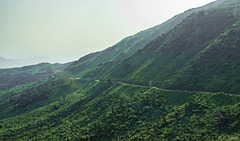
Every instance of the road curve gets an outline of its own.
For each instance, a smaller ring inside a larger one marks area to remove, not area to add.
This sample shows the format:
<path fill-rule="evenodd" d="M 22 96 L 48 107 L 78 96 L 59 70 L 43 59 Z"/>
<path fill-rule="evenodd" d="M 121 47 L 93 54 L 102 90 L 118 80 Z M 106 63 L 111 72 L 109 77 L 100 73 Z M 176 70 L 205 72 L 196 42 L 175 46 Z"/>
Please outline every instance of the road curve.
<path fill-rule="evenodd" d="M 214 92 L 202 91 L 195 91 L 183 90 L 179 90 L 165 89 L 158 87 L 152 86 L 150 87 L 150 86 L 135 84 L 133 84 L 120 81 L 109 81 L 112 83 L 116 83 L 127 84 L 131 85 L 140 86 L 144 87 L 153 88 L 165 90 L 178 92 L 182 92 L 197 93 L 216 93 L 218 92 Z M 80 78 L 83 79 L 89 79 L 94 80 L 98 82 L 110 82 L 107 80 L 102 80 L 91 78 Z M 226 93 L 228 94 L 236 96 L 240 96 L 240 94 Z"/>

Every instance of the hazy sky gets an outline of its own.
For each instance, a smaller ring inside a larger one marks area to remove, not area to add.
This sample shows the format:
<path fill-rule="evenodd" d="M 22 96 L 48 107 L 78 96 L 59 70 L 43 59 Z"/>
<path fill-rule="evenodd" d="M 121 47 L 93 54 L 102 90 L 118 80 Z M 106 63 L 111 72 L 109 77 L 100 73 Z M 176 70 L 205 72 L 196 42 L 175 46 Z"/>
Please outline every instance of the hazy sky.
<path fill-rule="evenodd" d="M 15 59 L 13 58 L 18 58 L 38 56 L 47 56 L 61 62 L 75 60 L 88 53 L 102 50 L 113 45 L 124 38 L 143 30 L 159 24 L 169 19 L 175 15 L 183 12 L 189 9 L 202 6 L 215 0 L 0 0 L 0 56 Z"/>

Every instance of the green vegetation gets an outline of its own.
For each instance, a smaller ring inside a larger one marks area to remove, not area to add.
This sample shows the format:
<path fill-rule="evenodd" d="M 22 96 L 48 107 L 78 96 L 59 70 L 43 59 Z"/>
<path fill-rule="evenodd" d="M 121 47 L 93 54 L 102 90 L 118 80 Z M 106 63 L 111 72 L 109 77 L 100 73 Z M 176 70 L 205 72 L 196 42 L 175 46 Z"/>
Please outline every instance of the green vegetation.
<path fill-rule="evenodd" d="M 187 18 L 183 20 L 183 22 L 165 34 L 159 37 L 145 47 L 121 62 L 107 73 L 100 77 L 102 79 L 118 80 L 130 83 L 146 85 L 151 81 L 153 86 L 164 88 L 180 90 L 210 91 L 215 92 L 221 91 L 233 93 L 238 93 L 240 89 L 239 73 L 240 69 L 239 65 L 240 63 L 239 59 L 240 31 L 239 18 L 240 20 L 240 7 L 236 4 L 233 8 L 232 4 L 231 6 L 223 7 L 196 12 Z"/>
<path fill-rule="evenodd" d="M 14 69 L 0 70 L 0 84 L 3 83 L 5 89 L 0 89 L 0 140 L 95 140 L 99 141 L 112 140 L 164 140 L 168 141 L 191 140 L 240 140 L 240 98 L 239 93 L 240 87 L 240 58 L 239 54 L 240 40 L 240 0 L 219 0 L 208 5 L 187 11 L 162 24 L 124 39 L 117 44 L 103 51 L 90 54 L 79 59 L 66 68 L 58 64 L 43 64 Z M 37 75 L 37 82 L 31 80 Z M 11 78 L 16 78 L 6 85 Z M 28 82 L 25 78 L 31 78 Z M 65 69 L 57 73 L 57 71 Z"/>
<path fill-rule="evenodd" d="M 92 53 L 85 56 L 81 58 L 66 69 L 65 73 L 68 75 L 69 73 L 79 77 L 92 78 L 98 78 L 106 74 L 110 70 L 117 66 L 120 62 L 126 59 L 130 56 L 138 52 L 139 49 L 142 49 L 150 43 L 154 41 L 154 40 L 168 32 L 173 29 L 185 19 L 192 14 L 198 11 L 209 9 L 216 7 L 222 4 L 225 1 L 216 1 L 205 6 L 193 9 L 191 9 L 185 12 L 175 16 L 169 20 L 161 24 L 156 26 L 140 32 L 132 36 L 125 38 L 115 45 L 100 52 Z M 225 4 L 228 5 L 230 4 Z"/>
<path fill-rule="evenodd" d="M 55 101 L 42 107 L 20 115 L 0 120 L 0 140 L 89 140 L 173 140 L 216 140 L 222 137 L 233 137 L 239 139 L 240 135 L 239 123 L 240 109 L 240 97 L 222 93 L 202 93 L 176 92 L 160 89 L 122 83 L 116 83 L 100 81 L 101 82 L 86 80 L 72 80 L 72 82 L 64 82 L 64 89 L 69 93 L 66 95 L 62 95 Z M 61 86 L 56 85 L 56 91 L 61 90 Z M 53 92 L 50 97 L 55 97 Z M 78 89 L 73 89 L 73 87 L 78 87 Z"/>
<path fill-rule="evenodd" d="M 181 87 L 185 89 L 199 90 L 226 91 L 234 93 L 239 92 L 240 88 L 238 87 L 239 79 L 239 71 L 240 71 L 238 58 L 239 58 L 238 52 L 240 51 L 239 49 L 240 43 L 239 24 L 235 24 L 232 28 L 229 29 L 217 38 L 214 42 L 210 44 L 205 51 L 201 53 L 201 57 L 195 59 L 191 61 L 185 70 L 181 72 L 177 73 L 169 83 L 174 83 L 175 87 Z M 190 85 L 183 86 L 186 82 L 192 84 Z"/>

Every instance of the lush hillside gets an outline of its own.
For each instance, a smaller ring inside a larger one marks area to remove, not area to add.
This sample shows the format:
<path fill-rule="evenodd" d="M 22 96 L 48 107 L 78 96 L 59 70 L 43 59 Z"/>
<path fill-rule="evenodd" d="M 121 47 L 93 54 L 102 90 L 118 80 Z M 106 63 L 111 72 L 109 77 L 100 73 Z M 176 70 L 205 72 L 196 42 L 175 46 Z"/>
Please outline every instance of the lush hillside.
<path fill-rule="evenodd" d="M 191 9 L 181 14 L 180 14 L 161 24 L 146 30 L 140 32 L 132 36 L 126 38 L 121 41 L 115 45 L 104 50 L 96 53 L 90 54 L 82 58 L 81 58 L 66 69 L 67 74 L 71 73 L 72 74 L 83 77 L 87 78 L 91 77 L 92 78 L 97 78 L 101 76 L 107 72 L 109 70 L 115 67 L 117 64 L 131 55 L 135 53 L 140 49 L 144 48 L 147 44 L 151 42 L 158 37 L 172 29 L 177 25 L 180 23 L 190 15 L 196 12 L 204 9 L 208 9 L 212 8 L 217 7 L 226 1 L 227 0 L 218 0 L 220 1 L 213 2 L 205 6 L 193 9 Z"/>
<path fill-rule="evenodd" d="M 153 85 L 164 88 L 188 90 L 216 91 L 235 92 L 239 92 L 240 81 L 238 79 L 239 65 L 240 61 L 239 59 L 239 37 L 240 39 L 239 31 L 240 9 L 239 5 L 230 6 L 201 11 L 193 14 L 187 18 L 180 24 L 162 36 L 158 38 L 136 53 L 123 61 L 105 75 L 102 79 L 118 80 L 138 84 L 142 84 L 147 85 L 151 81 Z"/>
<path fill-rule="evenodd" d="M 15 117 L 7 118 L 0 120 L 0 136 L 1 140 L 215 140 L 228 138 L 240 139 L 239 111 L 240 103 L 240 97 L 221 93 L 214 94 L 212 93 L 195 93 L 168 91 L 160 89 L 122 83 L 100 82 L 89 80 L 76 80 L 65 83 L 64 90 L 69 93 L 48 105 L 42 107 L 35 110 Z M 62 90 L 62 85 L 56 85 L 52 94 L 57 94 Z M 72 88 L 77 86 L 79 88 L 74 90 Z M 29 105 L 26 109 L 33 105 Z"/>
<path fill-rule="evenodd" d="M 5 90 L 11 88 L 15 86 L 23 85 L 31 83 L 42 80 L 64 69 L 70 65 L 72 63 L 60 64 L 56 64 L 42 63 L 40 64 L 22 67 L 20 68 L 2 69 L 0 69 L 0 90 Z"/>
<path fill-rule="evenodd" d="M 240 58 L 239 54 L 240 50 L 240 26 L 238 22 L 231 28 L 222 34 L 202 52 L 181 69 L 167 81 L 171 87 L 175 87 L 192 90 L 201 90 L 222 91 L 226 91 L 234 93 L 238 93 L 240 90 L 239 83 L 240 85 L 240 74 L 239 76 L 240 68 Z M 183 85 L 187 83 L 190 85 Z"/>
<path fill-rule="evenodd" d="M 0 90 L 0 140 L 92 140 L 102 141 L 111 140 L 164 140 L 168 141 L 191 140 L 240 140 L 240 94 L 229 94 L 225 92 L 239 93 L 240 52 L 240 0 L 219 0 L 208 5 L 187 11 L 162 24 L 122 40 L 114 46 L 103 51 L 92 53 L 81 58 L 65 69 L 63 71 L 34 83 L 18 86 L 8 90 Z M 63 69 L 61 65 L 40 64 L 40 66 L 32 66 L 15 69 L 10 69 L 1 76 L 9 76 L 3 82 L 7 83 L 11 75 L 25 75 L 30 78 L 40 73 L 52 72 Z M 209 91 L 216 91 L 215 93 Z"/>

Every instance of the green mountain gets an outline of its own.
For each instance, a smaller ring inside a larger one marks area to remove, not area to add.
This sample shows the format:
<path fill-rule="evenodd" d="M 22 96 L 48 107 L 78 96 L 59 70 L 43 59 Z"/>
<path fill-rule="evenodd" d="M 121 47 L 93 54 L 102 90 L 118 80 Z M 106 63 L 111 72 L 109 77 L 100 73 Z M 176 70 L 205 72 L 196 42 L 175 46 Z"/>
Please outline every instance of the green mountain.
<path fill-rule="evenodd" d="M 204 10 L 205 9 L 209 9 L 220 6 L 221 5 L 227 0 L 219 0 L 215 2 L 213 2 L 205 6 L 188 10 L 185 12 L 180 14 L 161 24 L 146 30 L 140 32 L 132 36 L 126 38 L 121 41 L 115 45 L 104 50 L 100 52 L 93 53 L 81 58 L 66 69 L 66 73 L 87 78 L 91 77 L 92 78 L 98 78 L 104 74 L 109 70 L 113 68 L 120 62 L 127 58 L 131 55 L 137 52 L 138 50 L 143 48 L 148 44 L 158 37 L 172 29 L 180 23 L 190 15 L 198 11 Z"/>
<path fill-rule="evenodd" d="M 239 76 L 240 19 L 240 0 L 220 0 L 199 8 L 187 11 L 160 25 L 144 31 L 123 40 L 114 46 L 103 51 L 90 54 L 81 58 L 59 73 L 38 82 L 0 91 L 0 140 L 95 140 L 99 141 L 112 140 L 164 140 L 168 141 L 191 140 L 240 140 L 240 94 L 228 94 L 223 92 L 239 93 Z M 34 69 L 37 73 L 40 69 Z M 215 93 L 209 91 L 217 91 Z"/>
<path fill-rule="evenodd" d="M 103 79 L 110 79 L 114 81 L 122 81 L 130 83 L 146 85 L 151 81 L 152 85 L 164 88 L 182 90 L 214 91 L 222 91 L 234 93 L 238 93 L 240 89 L 239 72 L 240 68 L 239 51 L 240 38 L 239 29 L 240 25 L 239 22 L 240 16 L 239 5 L 236 4 L 197 12 L 193 14 L 184 20 L 174 28 L 165 34 L 159 37 L 150 43 L 144 48 L 140 50 L 136 53 L 124 60 L 111 70 L 100 78 Z"/>
<path fill-rule="evenodd" d="M 46 78 L 55 74 L 55 73 L 60 71 L 64 69 L 70 65 L 72 63 L 61 64 L 55 63 L 57 64 L 41 63 L 40 64 L 22 67 L 20 68 L 1 69 L 0 70 L 0 90 L 4 90 L 9 89 L 15 86 L 24 85 L 42 80 Z"/>

